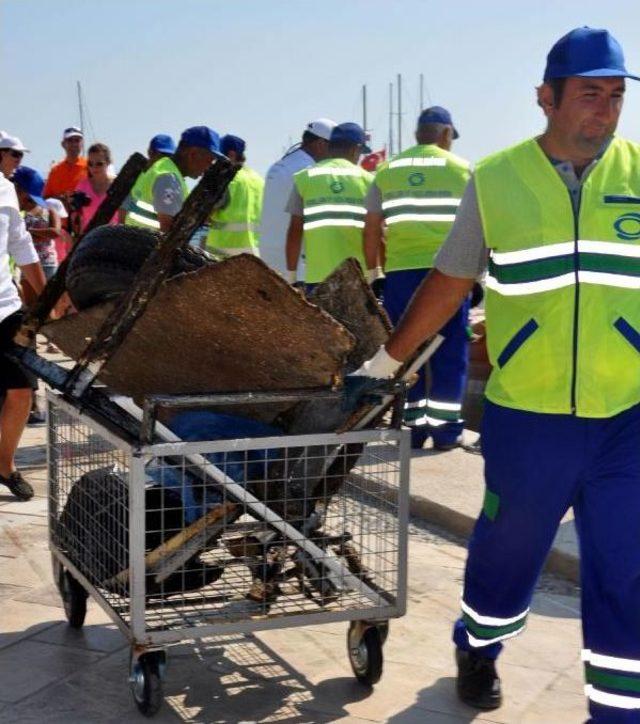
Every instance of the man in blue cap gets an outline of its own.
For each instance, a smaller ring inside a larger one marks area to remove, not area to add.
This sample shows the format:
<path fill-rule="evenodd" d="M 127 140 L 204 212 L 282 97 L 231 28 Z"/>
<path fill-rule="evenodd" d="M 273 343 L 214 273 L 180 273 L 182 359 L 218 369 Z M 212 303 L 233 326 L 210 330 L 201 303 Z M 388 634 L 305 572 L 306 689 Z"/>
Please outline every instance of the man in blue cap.
<path fill-rule="evenodd" d="M 488 348 L 493 370 L 488 384 L 482 434 L 486 487 L 484 505 L 470 541 L 460 618 L 454 628 L 460 699 L 481 709 L 499 707 L 502 693 L 494 664 L 504 641 L 524 630 L 534 587 L 563 516 L 573 506 L 580 542 L 584 663 L 592 722 L 640 722 L 640 295 L 640 146 L 614 135 L 622 107 L 628 74 L 620 45 L 606 30 L 578 28 L 565 35 L 552 47 L 537 98 L 548 122 L 544 133 L 480 161 L 466 189 L 453 228 L 435 260 L 433 272 L 427 277 L 388 343 L 346 381 L 347 400 L 352 402 L 387 378 L 455 313 L 478 277 L 488 266 L 486 303 Z"/>
<path fill-rule="evenodd" d="M 211 251 L 231 255 L 247 253 L 259 256 L 259 227 L 262 210 L 262 204 L 264 181 L 258 173 L 246 166 L 246 142 L 238 136 L 227 134 L 221 140 L 221 152 L 241 167 L 229 185 L 224 202 L 210 216 L 210 230 L 206 240 L 206 247 Z"/>
<path fill-rule="evenodd" d="M 174 155 L 161 157 L 145 172 L 135 193 L 130 195 L 124 224 L 157 230 L 166 233 L 171 227 L 174 218 L 180 210 L 188 194 L 185 177 L 199 178 L 212 163 L 219 148 L 219 136 L 214 130 L 206 126 L 197 126 L 186 129 L 182 134 Z"/>
<path fill-rule="evenodd" d="M 296 173 L 294 177 L 294 185 L 286 210 L 291 216 L 286 242 L 286 256 L 288 280 L 292 284 L 297 282 L 297 269 L 303 242 L 305 247 L 305 281 L 309 287 L 322 281 L 346 259 L 352 257 L 358 259 L 364 271 L 365 265 L 362 244 L 362 232 L 366 210 L 364 200 L 374 176 L 357 165 L 360 155 L 370 152 L 364 131 L 357 123 L 347 122 L 335 126 L 331 133 L 329 144 L 329 158 Z"/>
<path fill-rule="evenodd" d="M 416 290 L 433 265 L 434 258 L 451 228 L 465 187 L 469 178 L 469 163 L 450 152 L 453 140 L 459 137 L 449 111 L 439 106 L 432 106 L 419 115 L 415 136 L 418 143 L 379 166 L 366 200 L 367 211 L 364 234 L 364 251 L 370 284 L 382 275 L 377 264 L 382 255 L 384 233 L 385 282 L 383 303 L 392 323 L 397 324 Z M 468 362 L 468 337 L 467 330 L 469 303 L 466 299 L 454 316 L 441 331 L 444 341 L 429 362 L 431 374 L 428 397 L 425 367 L 420 369 L 418 382 L 410 389 L 405 406 L 404 421 L 411 428 L 412 448 L 421 449 L 430 435 L 435 449 L 448 450 L 461 444 L 463 430 L 462 405 Z"/>
<path fill-rule="evenodd" d="M 157 134 L 151 138 L 147 151 L 147 155 L 149 159 L 149 167 L 158 160 L 163 157 L 173 155 L 176 151 L 176 146 L 175 142 L 171 136 L 166 134 Z"/>

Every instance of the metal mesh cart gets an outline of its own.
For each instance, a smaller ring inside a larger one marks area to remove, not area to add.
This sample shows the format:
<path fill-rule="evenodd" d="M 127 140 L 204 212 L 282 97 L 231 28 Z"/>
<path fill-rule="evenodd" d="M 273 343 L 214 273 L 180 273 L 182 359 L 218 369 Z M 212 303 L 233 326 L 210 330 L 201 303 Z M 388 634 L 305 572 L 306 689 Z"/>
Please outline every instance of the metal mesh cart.
<path fill-rule="evenodd" d="M 356 678 L 369 686 L 382 676 L 382 650 L 390 618 L 404 615 L 406 595 L 409 441 L 407 431 L 380 429 L 353 432 L 192 442 L 170 441 L 145 444 L 128 439 L 58 393 L 48 393 L 49 526 L 54 575 L 61 592 L 69 622 L 75 628 L 83 625 L 88 595 L 98 603 L 131 642 L 130 686 L 137 706 L 145 715 L 154 715 L 161 703 L 167 646 L 185 639 L 348 620 L 347 651 Z"/>

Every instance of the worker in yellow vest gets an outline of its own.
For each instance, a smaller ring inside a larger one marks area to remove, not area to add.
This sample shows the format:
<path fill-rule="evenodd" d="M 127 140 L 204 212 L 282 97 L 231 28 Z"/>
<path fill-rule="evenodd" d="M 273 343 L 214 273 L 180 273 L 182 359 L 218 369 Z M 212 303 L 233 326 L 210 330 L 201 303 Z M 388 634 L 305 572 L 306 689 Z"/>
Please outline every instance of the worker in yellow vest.
<path fill-rule="evenodd" d="M 583 651 L 591 723 L 640 723 L 640 145 L 615 135 L 628 77 L 621 46 L 606 30 L 579 27 L 563 37 L 552 47 L 536 100 L 548 119 L 545 132 L 480 161 L 465 191 L 452 230 L 435 259 L 434 266 L 386 345 L 347 380 L 350 402 L 395 373 L 421 342 L 435 333 L 453 315 L 487 266 L 486 321 L 488 348 L 493 370 L 487 386 L 482 436 L 486 486 L 484 505 L 469 544 L 460 618 L 454 628 L 460 699 L 481 709 L 496 708 L 502 702 L 495 662 L 504 641 L 520 633 L 525 627 L 535 585 L 564 514 L 573 506 L 580 543 Z"/>
<path fill-rule="evenodd" d="M 357 124 L 349 122 L 338 125 L 332 130 L 329 143 L 329 158 L 296 173 L 294 177 L 294 186 L 286 209 L 291 216 L 286 242 L 286 257 L 288 280 L 292 284 L 297 282 L 297 269 L 303 242 L 305 251 L 305 280 L 308 287 L 322 281 L 347 258 L 352 257 L 359 261 L 364 271 L 365 267 L 362 243 L 365 213 L 364 200 L 373 179 L 373 175 L 356 164 L 361 154 L 371 152 L 366 143 L 364 130 Z"/>
<path fill-rule="evenodd" d="M 229 134 L 222 137 L 220 147 L 223 154 L 241 167 L 229 185 L 223 204 L 212 213 L 209 222 L 210 229 L 206 239 L 206 250 L 231 256 L 243 253 L 247 253 L 259 256 L 259 225 L 261 216 L 264 181 L 259 174 L 247 166 L 245 157 L 246 143 L 242 138 Z"/>
<path fill-rule="evenodd" d="M 170 229 L 174 218 L 180 210 L 189 192 L 184 177 L 199 178 L 211 164 L 219 150 L 219 136 L 214 130 L 206 126 L 196 126 L 186 129 L 182 134 L 176 152 L 171 156 L 161 156 L 142 176 L 134 192 L 130 195 L 129 206 L 125 219 L 125 224 L 166 232 Z"/>
<path fill-rule="evenodd" d="M 364 249 L 370 282 L 376 278 L 376 268 L 383 244 L 383 228 L 386 233 L 384 248 L 385 267 L 384 306 L 393 324 L 397 324 L 416 290 L 432 266 L 434 258 L 451 228 L 465 187 L 470 177 L 468 162 L 451 153 L 451 147 L 458 134 L 448 110 L 435 105 L 419 115 L 415 137 L 418 143 L 379 166 L 366 200 L 367 210 L 364 234 Z M 450 450 L 461 443 L 463 430 L 462 401 L 465 389 L 468 363 L 468 320 L 469 300 L 465 301 L 441 331 L 444 341 L 429 361 L 431 375 L 428 396 L 425 368 L 420 368 L 418 382 L 409 390 L 403 420 L 412 429 L 412 448 L 420 449 L 430 436 L 435 449 Z"/>

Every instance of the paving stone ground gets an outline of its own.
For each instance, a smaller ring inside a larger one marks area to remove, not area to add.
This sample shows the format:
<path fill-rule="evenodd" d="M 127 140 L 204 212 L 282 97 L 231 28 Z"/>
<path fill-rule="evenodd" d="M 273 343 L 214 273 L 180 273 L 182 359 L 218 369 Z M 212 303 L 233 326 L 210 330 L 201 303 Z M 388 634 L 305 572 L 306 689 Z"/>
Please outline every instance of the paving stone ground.
<path fill-rule="evenodd" d="M 454 670 L 449 630 L 457 612 L 465 554 L 464 544 L 415 520 L 411 527 L 408 615 L 390 625 L 382 681 L 371 691 L 355 683 L 346 657 L 346 623 L 265 632 L 254 636 L 235 636 L 181 644 L 170 649 L 165 688 L 165 703 L 155 722 L 375 722 L 449 724 L 474 721 L 503 722 L 577 723 L 586 720 L 580 659 L 579 605 L 575 585 L 546 576 L 538 588 L 527 633 L 509 643 L 499 663 L 507 699 L 501 709 L 481 715 L 457 702 L 454 693 Z M 20 452 L 20 466 L 35 485 L 37 497 L 25 504 L 0 494 L 0 722 L 74 723 L 145 721 L 134 706 L 127 685 L 129 651 L 124 639 L 97 605 L 91 604 L 84 629 L 77 631 L 68 628 L 57 592 L 52 582 L 46 523 L 44 427 L 27 429 Z M 439 456 L 437 466 L 430 467 L 426 456 L 417 475 L 434 476 L 445 461 Z"/>

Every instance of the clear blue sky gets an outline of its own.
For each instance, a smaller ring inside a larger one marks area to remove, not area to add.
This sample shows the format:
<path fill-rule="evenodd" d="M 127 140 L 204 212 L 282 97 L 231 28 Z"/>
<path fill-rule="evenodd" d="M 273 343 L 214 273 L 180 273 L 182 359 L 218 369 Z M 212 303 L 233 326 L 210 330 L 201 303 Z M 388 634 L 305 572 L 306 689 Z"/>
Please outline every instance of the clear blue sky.
<path fill-rule="evenodd" d="M 209 124 L 221 133 L 232 132 L 247 139 L 249 163 L 262 173 L 300 133 L 307 121 L 319 116 L 362 122 L 361 86 L 368 84 L 369 120 L 374 146 L 381 147 L 388 138 L 388 84 L 401 72 L 404 85 L 404 146 L 408 145 L 418 109 L 418 76 L 424 73 L 428 101 L 449 107 L 462 136 L 454 150 L 472 160 L 541 130 L 543 119 L 534 101 L 534 86 L 540 82 L 547 51 L 556 39 L 578 24 L 609 28 L 624 46 L 628 69 L 640 74 L 640 1 L 609 2 L 601 0 L 491 0 L 477 1 L 385 0 L 137 0 L 0 0 L 0 70 L 2 81 L 0 128 L 19 136 L 32 151 L 27 162 L 45 172 L 52 160 L 61 157 L 60 134 L 63 127 L 79 123 L 75 81 L 82 83 L 95 137 L 111 146 L 117 166 L 134 150 L 145 151 L 148 139 L 157 132 L 178 133 L 188 125 Z M 640 141 L 640 84 L 630 80 L 620 133 Z"/>

